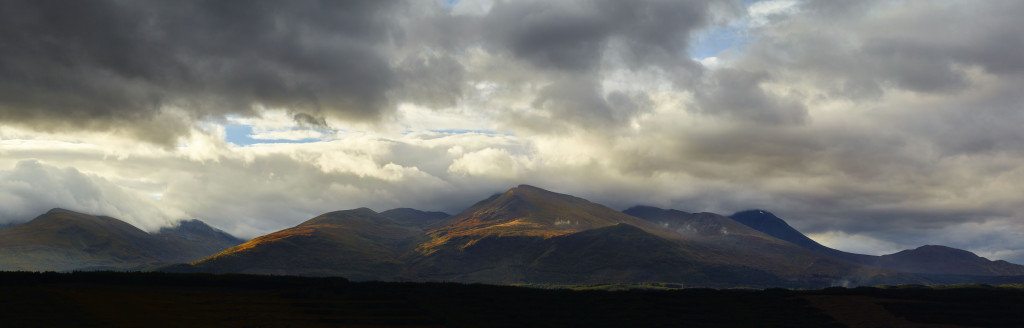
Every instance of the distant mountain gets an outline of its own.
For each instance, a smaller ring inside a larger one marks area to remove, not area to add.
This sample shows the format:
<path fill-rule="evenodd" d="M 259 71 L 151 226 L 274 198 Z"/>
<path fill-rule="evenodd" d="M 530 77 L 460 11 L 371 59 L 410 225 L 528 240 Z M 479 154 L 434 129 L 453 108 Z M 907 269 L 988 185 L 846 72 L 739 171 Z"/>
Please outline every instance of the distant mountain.
<path fill-rule="evenodd" d="M 858 254 L 846 252 L 830 248 L 819 243 L 811 239 L 788 224 L 783 219 L 779 218 L 769 211 L 761 210 L 749 210 L 736 213 L 728 217 L 751 228 L 780 239 L 784 240 L 813 251 L 837 258 L 864 264 L 874 263 L 873 257 L 868 255 Z"/>
<path fill-rule="evenodd" d="M 3 230 L 12 227 L 16 226 L 21 223 L 15 223 L 11 222 L 13 223 L 6 223 L 0 224 L 0 230 Z"/>
<path fill-rule="evenodd" d="M 268 234 L 193 263 L 191 268 L 179 267 L 168 269 L 172 271 L 196 271 L 220 273 L 283 274 L 314 276 L 343 276 L 355 280 L 393 280 L 403 273 L 403 265 L 398 259 L 401 254 L 415 246 L 414 241 L 422 235 L 423 230 L 413 225 L 404 224 L 366 208 L 326 213 L 291 228 Z"/>
<path fill-rule="evenodd" d="M 906 272 L 947 275 L 1010 276 L 1024 275 L 1024 266 L 1019 265 L 1000 260 L 991 261 L 967 251 L 944 246 L 923 246 L 913 250 L 906 250 L 889 255 L 877 256 L 850 253 L 830 248 L 820 244 L 807 237 L 770 212 L 762 210 L 749 210 L 736 213 L 731 218 L 754 229 L 819 253 L 862 264 Z"/>
<path fill-rule="evenodd" d="M 925 245 L 912 250 L 905 250 L 892 254 L 875 257 L 873 265 L 907 272 L 937 274 L 992 276 L 1019 276 L 1024 275 L 1024 266 L 1015 264 L 1001 260 L 991 261 L 968 251 L 937 245 Z"/>
<path fill-rule="evenodd" d="M 165 243 L 165 247 L 170 249 L 165 259 L 169 262 L 189 262 L 201 259 L 246 242 L 218 229 L 213 228 L 201 221 L 193 219 L 179 222 L 177 226 L 162 228 L 153 236 Z"/>
<path fill-rule="evenodd" d="M 162 231 L 163 236 L 155 236 L 117 219 L 105 216 L 95 216 L 62 209 L 53 209 L 26 223 L 0 231 L 0 270 L 53 271 L 110 269 L 115 270 L 140 269 L 151 266 L 184 260 L 202 258 L 215 252 L 204 251 L 213 245 L 233 246 L 234 238 L 217 240 L 195 238 L 191 241 L 181 240 L 185 236 L 205 236 L 195 232 L 188 234 L 189 230 L 201 231 L 205 229 L 212 229 L 198 221 L 184 224 L 186 228 L 177 228 Z"/>
<path fill-rule="evenodd" d="M 449 217 L 449 214 L 442 212 L 437 212 L 423 211 L 410 208 L 397 208 L 395 209 L 387 210 L 379 213 L 379 214 L 390 218 L 401 224 L 423 227 L 435 224 L 445 218 Z"/>

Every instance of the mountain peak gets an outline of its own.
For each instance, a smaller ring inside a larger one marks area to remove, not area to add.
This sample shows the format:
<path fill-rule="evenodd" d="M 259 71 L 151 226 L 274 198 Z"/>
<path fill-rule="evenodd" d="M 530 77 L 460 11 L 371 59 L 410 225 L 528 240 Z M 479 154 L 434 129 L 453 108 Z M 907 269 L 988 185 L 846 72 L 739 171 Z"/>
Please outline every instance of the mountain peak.
<path fill-rule="evenodd" d="M 305 226 L 323 224 L 342 225 L 347 226 L 369 224 L 393 224 L 394 220 L 368 208 L 364 207 L 360 208 L 336 211 L 325 213 L 304 222 L 298 226 Z"/>
<path fill-rule="evenodd" d="M 483 238 L 487 236 L 524 236 L 549 237 L 561 235 L 623 223 L 658 230 L 653 224 L 578 197 L 558 193 L 527 185 L 520 185 L 505 192 L 491 197 L 474 205 L 470 208 L 443 221 L 431 233 L 438 237 L 427 248 L 432 248 L 444 243 L 451 238 L 466 237 L 472 239 Z"/>
<path fill-rule="evenodd" d="M 529 195 L 533 194 L 540 195 L 555 195 L 570 196 L 554 192 L 541 188 L 529 185 L 521 184 L 516 187 L 509 189 L 506 193 L 521 195 Z"/>
<path fill-rule="evenodd" d="M 1003 276 L 1020 275 L 1024 274 L 1024 266 L 1018 265 L 1003 261 L 992 261 L 968 251 L 940 245 L 925 245 L 915 249 L 902 251 L 895 253 L 878 257 L 878 264 L 886 267 L 908 272 L 921 273 L 961 274 L 974 275 Z"/>
<path fill-rule="evenodd" d="M 76 217 L 82 217 L 86 216 L 91 217 L 102 217 L 100 216 L 96 216 L 83 213 L 67 209 L 61 208 L 53 208 L 48 211 L 42 215 L 36 218 L 42 218 L 53 217 L 58 215 L 62 215 Z"/>

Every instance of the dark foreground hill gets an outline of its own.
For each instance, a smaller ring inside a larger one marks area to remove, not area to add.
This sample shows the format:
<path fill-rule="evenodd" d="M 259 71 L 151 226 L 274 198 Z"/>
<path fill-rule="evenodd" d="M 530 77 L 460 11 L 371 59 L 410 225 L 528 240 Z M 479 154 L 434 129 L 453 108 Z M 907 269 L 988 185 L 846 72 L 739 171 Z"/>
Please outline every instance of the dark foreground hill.
<path fill-rule="evenodd" d="M 1022 327 L 1024 319 L 1018 312 L 1024 305 L 1024 291 L 1018 286 L 969 285 L 941 288 L 914 286 L 843 288 L 797 291 L 780 289 L 748 290 L 679 289 L 675 290 L 634 289 L 622 291 L 547 289 L 472 284 L 351 282 L 341 278 L 307 278 L 274 276 L 92 272 L 68 274 L 0 272 L 0 315 L 8 327 L 395 327 L 827 327 Z"/>
<path fill-rule="evenodd" d="M 120 220 L 106 216 L 95 216 L 62 209 L 53 209 L 26 223 L 0 230 L 0 270 L 15 270 L 44 271 L 138 269 L 161 264 L 197 260 L 244 241 L 210 227 L 198 220 L 184 221 L 175 226 L 162 229 L 156 234 L 150 234 Z"/>

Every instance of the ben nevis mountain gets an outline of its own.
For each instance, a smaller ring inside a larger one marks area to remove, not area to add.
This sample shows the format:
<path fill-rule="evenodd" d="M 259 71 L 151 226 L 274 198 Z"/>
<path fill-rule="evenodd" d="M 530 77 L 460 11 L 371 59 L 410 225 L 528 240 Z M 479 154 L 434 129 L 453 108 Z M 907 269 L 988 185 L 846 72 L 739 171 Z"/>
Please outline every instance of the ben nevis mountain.
<path fill-rule="evenodd" d="M 728 217 L 712 213 L 690 213 L 641 205 L 621 212 L 587 200 L 526 185 L 521 185 L 483 200 L 455 215 L 402 208 L 379 212 L 366 208 L 329 212 L 292 227 L 244 242 L 196 221 L 188 221 L 151 235 L 116 219 L 55 209 L 28 223 L 0 230 L 0 270 L 153 269 L 168 272 L 236 273 L 344 277 L 354 280 L 409 281 L 453 281 L 470 283 L 547 285 L 643 282 L 670 282 L 689 287 L 819 288 L 837 285 L 932 284 L 959 282 L 1024 281 L 1024 267 L 1003 261 L 990 261 L 966 251 L 940 246 L 926 246 L 880 257 L 843 252 L 818 244 L 770 213 L 759 210 L 740 212 Z"/>
<path fill-rule="evenodd" d="M 163 228 L 157 234 L 150 234 L 115 218 L 104 216 L 95 216 L 57 208 L 49 211 L 26 223 L 0 230 L 0 270 L 11 271 L 125 270 L 137 270 L 162 264 L 175 263 L 199 259 L 245 241 L 210 227 L 198 220 L 180 222 L 176 227 Z"/>

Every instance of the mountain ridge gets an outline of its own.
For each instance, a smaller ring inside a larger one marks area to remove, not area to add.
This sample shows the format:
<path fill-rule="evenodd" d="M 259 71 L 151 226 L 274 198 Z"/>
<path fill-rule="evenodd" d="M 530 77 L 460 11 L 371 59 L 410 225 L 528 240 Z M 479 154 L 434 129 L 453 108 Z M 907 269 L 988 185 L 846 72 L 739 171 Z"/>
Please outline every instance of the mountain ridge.
<path fill-rule="evenodd" d="M 890 281 L 923 282 L 916 278 L 826 257 L 746 227 L 726 217 L 711 213 L 685 214 L 695 233 L 679 230 L 681 226 L 663 225 L 614 210 L 578 197 L 557 193 L 526 185 L 521 185 L 484 199 L 458 214 L 427 224 L 414 220 L 401 222 L 364 208 L 326 213 L 296 226 L 263 236 L 213 256 L 173 270 L 221 273 L 243 273 L 321 275 L 341 275 L 356 280 L 449 281 L 498 284 L 539 283 L 597 283 L 610 281 L 637 282 L 656 280 L 673 280 L 696 286 L 827 286 L 839 281 L 877 282 Z"/>
<path fill-rule="evenodd" d="M 735 213 L 731 218 L 754 229 L 787 241 L 816 252 L 862 264 L 912 273 L 957 275 L 1000 276 L 1024 276 L 1024 266 L 1000 260 L 992 261 L 968 251 L 940 245 L 927 245 L 886 255 L 876 256 L 846 252 L 830 248 L 814 241 L 790 226 L 785 221 L 768 211 L 760 210 L 748 210 Z"/>
<path fill-rule="evenodd" d="M 880 257 L 833 250 L 810 239 L 767 210 L 742 211 L 728 217 L 713 213 L 695 213 L 637 205 L 621 212 L 576 196 L 553 192 L 528 185 L 520 185 L 491 196 L 454 215 L 399 207 L 379 213 L 364 207 L 323 213 L 296 225 L 244 242 L 194 219 L 150 234 L 112 217 L 89 215 L 56 208 L 25 224 L 0 231 L 0 269 L 26 269 L 24 259 L 12 261 L 10 256 L 38 252 L 49 266 L 62 261 L 71 268 L 133 270 L 149 267 L 159 271 L 324 276 L 342 276 L 354 280 L 415 281 L 450 281 L 497 284 L 577 284 L 663 281 L 703 287 L 812 288 L 851 284 L 940 283 L 944 281 L 1024 281 L 1024 267 L 1004 261 L 992 261 L 963 250 L 929 245 Z M 194 244 L 212 245 L 218 243 L 234 244 L 220 249 L 197 249 Z"/>

